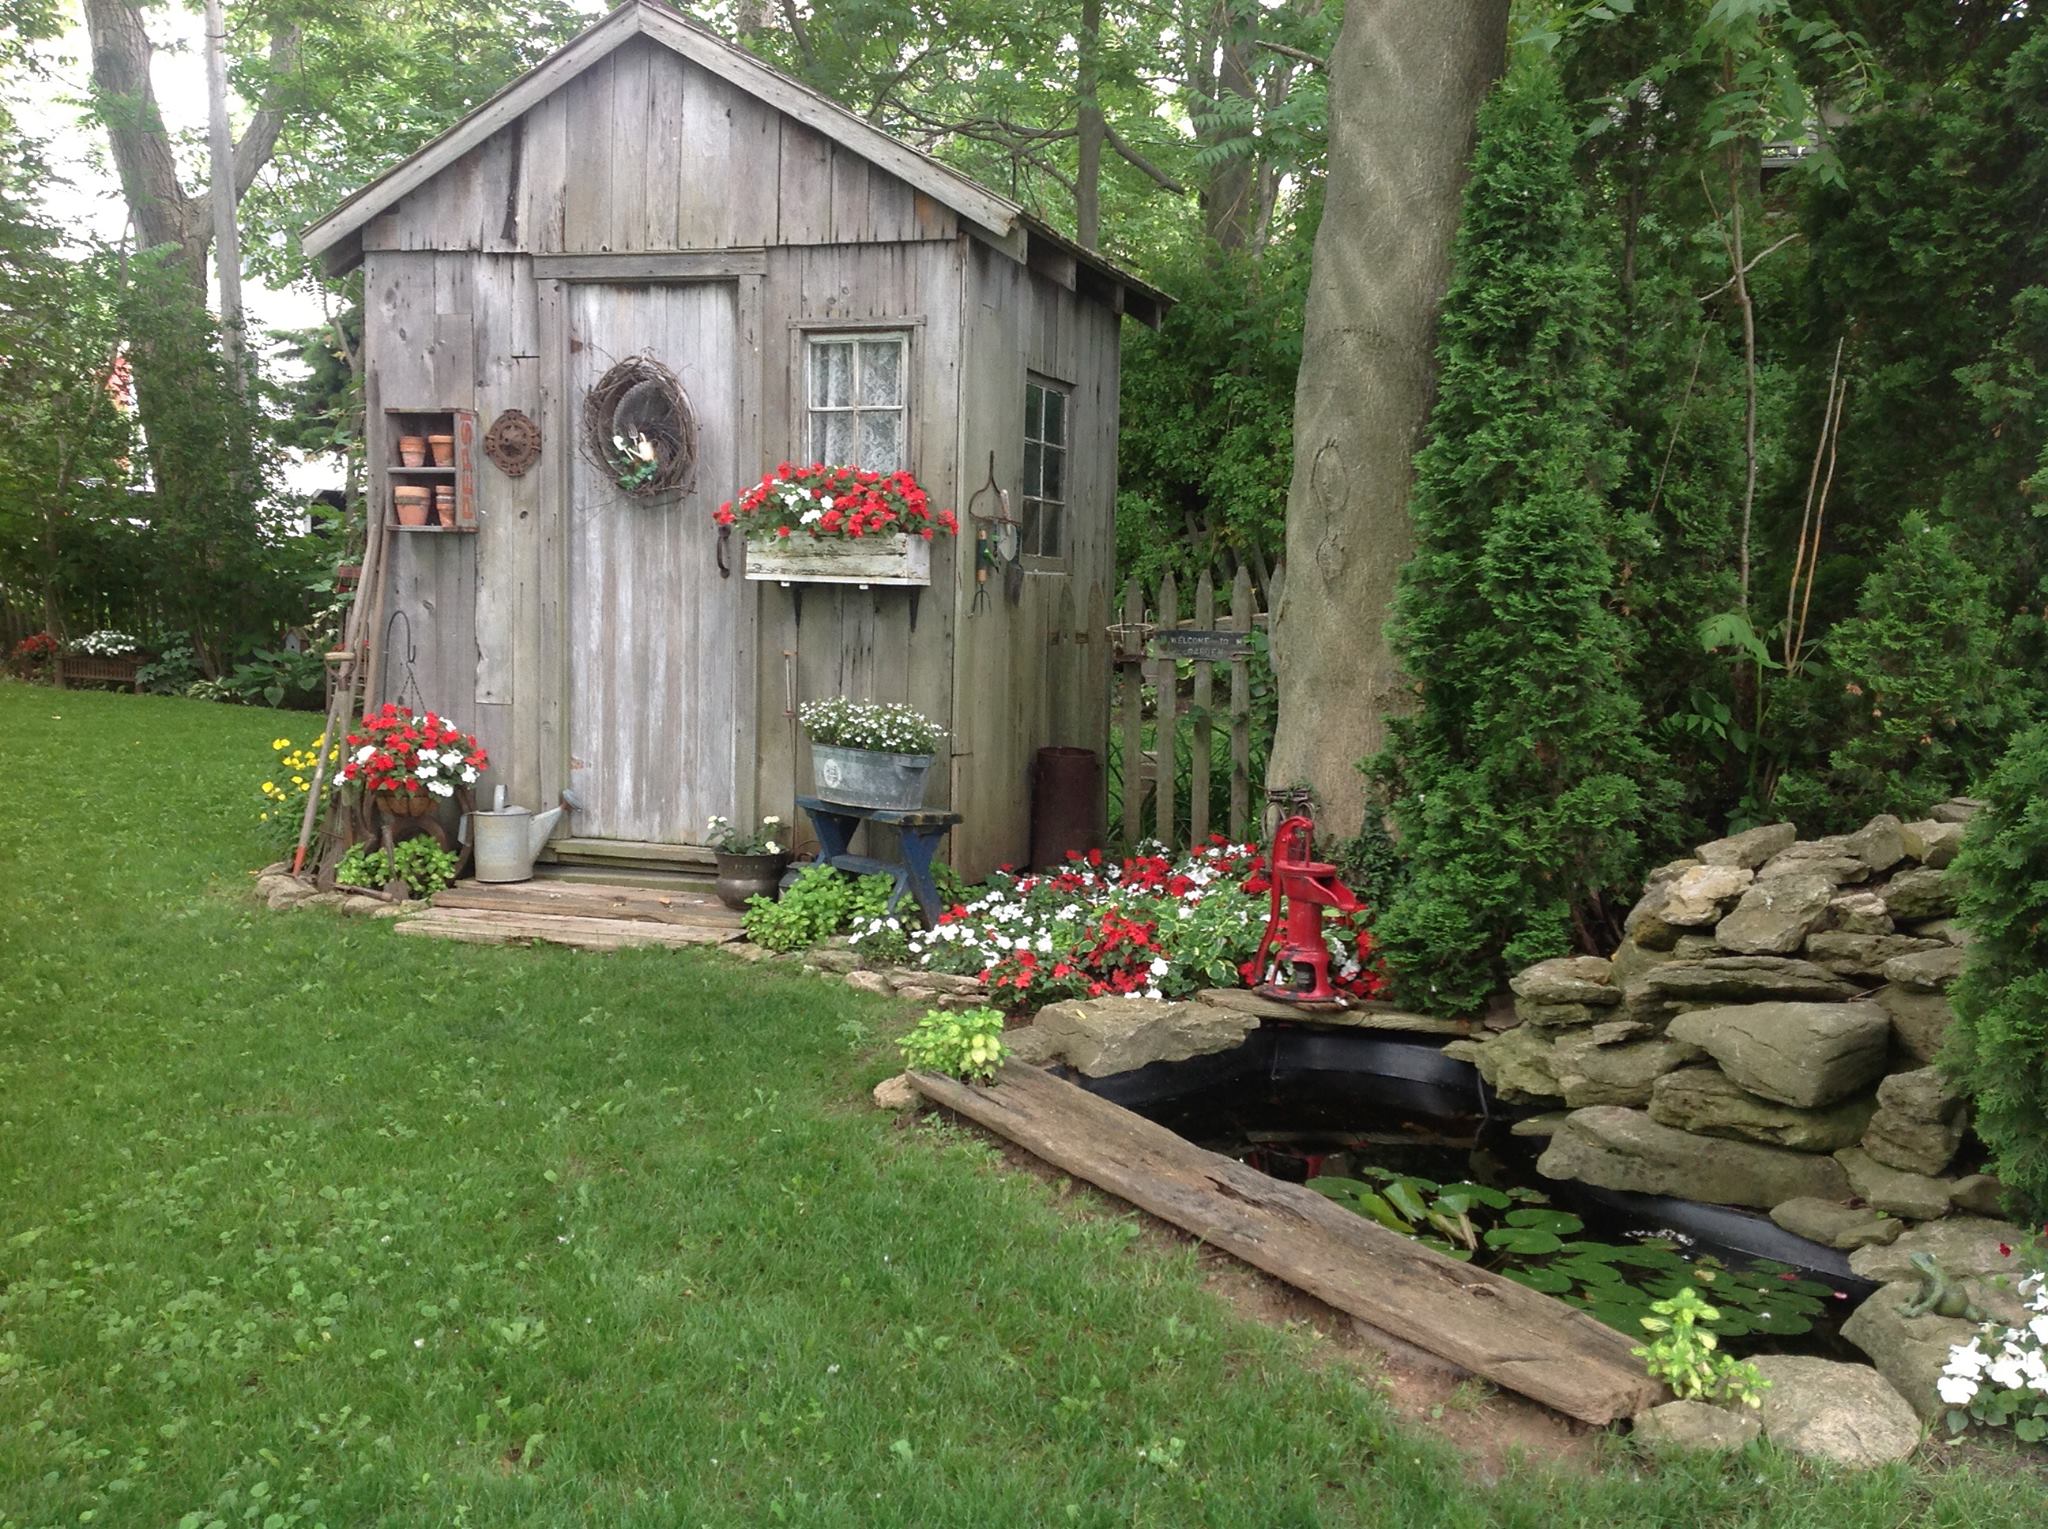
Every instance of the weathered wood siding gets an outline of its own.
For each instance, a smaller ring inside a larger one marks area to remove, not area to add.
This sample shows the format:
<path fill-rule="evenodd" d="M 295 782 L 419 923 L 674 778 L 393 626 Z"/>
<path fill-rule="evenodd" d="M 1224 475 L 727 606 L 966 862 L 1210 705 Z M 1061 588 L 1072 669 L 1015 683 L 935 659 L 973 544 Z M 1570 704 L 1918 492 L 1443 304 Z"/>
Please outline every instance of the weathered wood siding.
<path fill-rule="evenodd" d="M 974 614 L 972 574 L 956 590 L 954 806 L 966 819 L 953 837 L 953 862 L 971 875 L 1028 856 L 1029 767 L 1039 746 L 1067 745 L 1107 750 L 1109 667 L 1106 632 L 1113 576 L 1120 353 L 1117 314 L 979 243 L 965 243 L 968 280 L 962 339 L 961 458 L 964 495 L 985 480 L 993 452 L 996 480 L 1011 492 L 1013 513 L 1021 513 L 1022 429 L 1026 375 L 1033 373 L 1072 387 L 1066 568 L 1027 573 L 1022 600 L 1012 608 L 992 579 L 986 609 Z"/>
<path fill-rule="evenodd" d="M 624 44 L 367 226 L 364 248 L 570 253 L 950 240 L 959 232 L 957 216 L 929 197 L 711 73 L 643 37 Z"/>

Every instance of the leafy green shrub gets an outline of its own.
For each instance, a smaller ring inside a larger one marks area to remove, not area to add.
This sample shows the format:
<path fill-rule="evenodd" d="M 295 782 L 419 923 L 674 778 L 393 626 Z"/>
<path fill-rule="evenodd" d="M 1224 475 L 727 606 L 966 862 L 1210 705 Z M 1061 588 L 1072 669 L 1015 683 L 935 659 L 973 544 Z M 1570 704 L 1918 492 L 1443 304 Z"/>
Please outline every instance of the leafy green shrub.
<path fill-rule="evenodd" d="M 745 934 L 751 942 L 779 953 L 807 949 L 849 928 L 866 926 L 885 919 L 893 879 L 883 874 L 853 878 L 827 865 L 815 864 L 805 867 L 778 901 L 759 896 L 750 899 L 744 921 Z"/>
<path fill-rule="evenodd" d="M 2048 723 L 2023 732 L 1978 791 L 1988 804 L 1972 824 L 1950 874 L 1960 882 L 1960 917 L 1974 935 L 1962 975 L 1950 993 L 1957 1015 L 1941 1063 L 1973 1100 L 1977 1132 L 1995 1156 L 1995 1174 L 2036 1218 L 2048 1213 Z"/>
<path fill-rule="evenodd" d="M 1770 1385 L 1753 1365 L 1718 1351 L 1718 1337 L 1705 1325 L 1721 1315 L 1692 1289 L 1686 1288 L 1652 1305 L 1652 1315 L 1641 1318 L 1641 1326 L 1652 1335 L 1650 1343 L 1631 1349 L 1634 1356 L 1644 1359 L 1649 1376 L 1665 1383 L 1679 1400 L 1734 1401 L 1751 1408 L 1761 1407 L 1760 1393 Z"/>
<path fill-rule="evenodd" d="M 460 861 L 454 853 L 442 849 L 429 836 L 420 835 L 399 842 L 390 854 L 362 843 L 351 847 L 336 870 L 336 882 L 343 886 L 380 890 L 395 877 L 403 880 L 414 897 L 428 897 L 452 884 Z"/>
<path fill-rule="evenodd" d="M 1502 985 L 1508 969 L 1564 953 L 1594 920 L 1603 899 L 1635 881 L 1659 766 L 1628 679 L 1633 638 L 1614 608 L 1619 552 L 1632 554 L 1642 539 L 1636 521 L 1608 501 L 1620 469 L 1620 438 L 1608 414 L 1616 387 L 1608 357 L 1612 281 L 1571 168 L 1576 138 L 1554 78 L 1522 69 L 1484 104 L 1441 322 L 1441 380 L 1412 500 L 1417 552 L 1403 570 L 1392 635 L 1409 673 L 1420 680 L 1418 710 L 1394 723 L 1388 748 L 1369 768 L 1387 787 L 1411 874 L 1375 915 L 1374 931 L 1404 1001 L 1440 1013 L 1472 1012 Z"/>
<path fill-rule="evenodd" d="M 908 1067 L 978 1082 L 991 1082 L 1008 1051 L 1000 1037 L 1004 1022 L 1002 1014 L 993 1008 L 977 1008 L 957 1013 L 929 1010 L 900 1044 Z"/>

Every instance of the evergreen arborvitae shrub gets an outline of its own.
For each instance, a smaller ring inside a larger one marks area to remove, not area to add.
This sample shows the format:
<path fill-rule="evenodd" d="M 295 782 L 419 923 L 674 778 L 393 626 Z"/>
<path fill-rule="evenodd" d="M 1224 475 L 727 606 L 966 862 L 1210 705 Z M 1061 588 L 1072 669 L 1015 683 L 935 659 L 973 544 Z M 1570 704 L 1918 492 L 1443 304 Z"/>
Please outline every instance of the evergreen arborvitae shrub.
<path fill-rule="evenodd" d="M 1498 990 L 1510 968 L 1568 951 L 1610 891 L 1624 892 L 1640 871 L 1638 833 L 1657 766 L 1628 677 L 1629 629 L 1609 604 L 1617 580 L 1617 548 L 1634 548 L 1639 527 L 1608 504 L 1622 455 L 1611 413 L 1615 384 L 1609 360 L 1611 279 L 1572 172 L 1574 136 L 1554 80 L 1530 69 L 1511 76 L 1484 105 L 1440 324 L 1440 389 L 1411 507 L 1419 550 L 1404 572 L 1395 615 L 1395 639 L 1420 692 L 1417 712 L 1394 723 L 1389 749 L 1368 768 L 1386 786 L 1411 870 L 1376 920 L 1375 934 L 1407 1002 L 1445 1012 L 1470 1011 Z"/>
<path fill-rule="evenodd" d="M 1961 881 L 1961 918 L 1973 935 L 1964 972 L 1951 992 L 1956 1018 L 1941 1063 L 1973 1100 L 1977 1132 L 1994 1154 L 1996 1175 L 2036 1218 L 2048 1214 L 2048 724 L 2022 732 L 1979 791 L 1988 804 L 1972 823 L 1950 875 Z"/>
<path fill-rule="evenodd" d="M 1913 817 L 1929 803 L 1962 791 L 1994 764 L 2015 725 L 2024 722 L 2025 683 L 1999 659 L 2004 624 L 1991 599 L 1991 580 L 1962 555 L 1951 527 L 1913 511 L 1863 583 L 1855 614 L 1837 623 L 1824 639 L 1812 713 L 1838 741 L 1823 772 L 1787 778 L 1778 789 L 1777 806 L 1784 815 L 1810 828 L 1847 829 L 1882 811 Z"/>

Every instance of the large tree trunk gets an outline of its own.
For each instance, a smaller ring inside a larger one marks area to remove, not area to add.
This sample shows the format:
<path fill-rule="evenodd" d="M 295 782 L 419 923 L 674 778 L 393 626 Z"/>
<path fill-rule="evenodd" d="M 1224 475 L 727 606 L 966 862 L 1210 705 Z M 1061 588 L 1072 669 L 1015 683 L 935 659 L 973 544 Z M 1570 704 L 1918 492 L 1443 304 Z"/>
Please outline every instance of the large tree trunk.
<path fill-rule="evenodd" d="M 1422 441 L 1434 393 L 1436 312 L 1445 288 L 1478 105 L 1504 65 L 1509 0 L 1353 0 L 1331 60 L 1329 173 L 1325 209 L 1316 240 L 1295 414 L 1295 460 L 1287 514 L 1286 565 L 1272 631 L 1280 715 L 1268 784 L 1314 788 L 1323 830 L 1349 836 L 1361 823 L 1363 792 L 1357 764 L 1384 746 L 1388 718 L 1407 707 L 1411 682 L 1389 645 L 1386 631 L 1400 570 L 1415 549 L 1408 513 L 1413 457 Z"/>

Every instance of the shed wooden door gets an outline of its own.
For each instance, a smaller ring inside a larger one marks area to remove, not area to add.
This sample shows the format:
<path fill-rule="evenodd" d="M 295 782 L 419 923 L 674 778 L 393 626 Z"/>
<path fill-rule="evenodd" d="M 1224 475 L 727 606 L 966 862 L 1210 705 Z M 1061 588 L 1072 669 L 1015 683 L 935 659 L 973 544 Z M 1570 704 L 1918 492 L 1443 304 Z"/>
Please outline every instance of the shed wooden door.
<path fill-rule="evenodd" d="M 740 578 L 720 579 L 711 509 L 734 492 L 740 408 L 737 347 L 737 289 L 731 282 L 639 284 L 571 283 L 566 292 L 568 424 L 580 428 L 585 397 L 615 362 L 643 352 L 666 365 L 681 380 L 696 420 L 698 463 L 692 491 L 653 499 L 634 498 L 578 452 L 570 469 L 567 524 L 569 777 L 580 805 L 572 821 L 575 837 L 657 844 L 702 844 L 710 815 L 740 816 L 736 799 Z"/>

